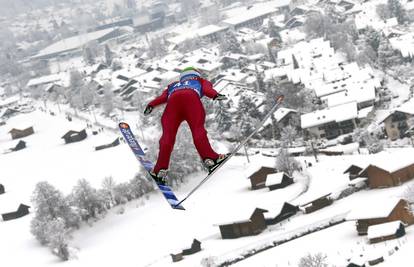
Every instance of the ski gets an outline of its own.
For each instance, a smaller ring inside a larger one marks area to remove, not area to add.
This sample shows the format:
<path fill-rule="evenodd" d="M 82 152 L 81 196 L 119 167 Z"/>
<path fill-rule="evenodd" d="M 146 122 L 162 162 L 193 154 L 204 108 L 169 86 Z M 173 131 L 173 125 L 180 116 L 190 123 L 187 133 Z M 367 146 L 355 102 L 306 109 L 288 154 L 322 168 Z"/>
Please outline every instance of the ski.
<path fill-rule="evenodd" d="M 223 160 L 219 166 L 218 166 L 212 171 L 196 186 L 188 193 L 186 197 L 184 197 L 181 201 L 176 204 L 180 205 L 187 199 L 203 184 L 219 169 L 233 156 L 250 140 L 250 138 L 254 136 L 260 129 L 264 124 L 276 110 L 280 105 L 285 97 L 283 95 L 279 95 L 276 99 L 276 103 L 275 104 L 262 120 L 256 125 L 252 133 L 251 133 L 236 146 L 229 154 L 226 159 Z"/>
<path fill-rule="evenodd" d="M 119 122 L 119 128 L 127 144 L 128 144 L 135 156 L 148 173 L 153 169 L 154 165 L 153 163 L 145 158 L 145 154 L 143 150 L 136 139 L 129 125 L 124 122 Z M 158 184 L 151 176 L 151 179 L 155 182 L 165 198 L 172 208 L 175 209 L 185 210 L 175 195 L 171 188 L 167 185 Z"/>

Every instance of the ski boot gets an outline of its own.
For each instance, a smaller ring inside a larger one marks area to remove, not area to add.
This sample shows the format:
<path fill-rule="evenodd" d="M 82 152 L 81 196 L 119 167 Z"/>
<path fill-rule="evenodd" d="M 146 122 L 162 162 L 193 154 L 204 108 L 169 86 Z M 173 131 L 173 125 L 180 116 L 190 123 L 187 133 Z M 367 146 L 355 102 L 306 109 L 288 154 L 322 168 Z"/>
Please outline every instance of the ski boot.
<path fill-rule="evenodd" d="M 166 169 L 161 169 L 157 172 L 159 173 L 155 173 L 152 169 L 149 173 L 154 180 L 155 180 L 157 184 L 162 185 L 166 185 L 167 183 L 167 174 L 168 170 Z"/>
<path fill-rule="evenodd" d="M 214 160 L 209 158 L 204 159 L 203 164 L 204 162 L 204 165 L 207 169 L 209 173 L 209 174 L 213 172 L 216 168 L 220 166 L 230 154 L 230 153 L 226 154 L 220 154 L 218 158 Z"/>

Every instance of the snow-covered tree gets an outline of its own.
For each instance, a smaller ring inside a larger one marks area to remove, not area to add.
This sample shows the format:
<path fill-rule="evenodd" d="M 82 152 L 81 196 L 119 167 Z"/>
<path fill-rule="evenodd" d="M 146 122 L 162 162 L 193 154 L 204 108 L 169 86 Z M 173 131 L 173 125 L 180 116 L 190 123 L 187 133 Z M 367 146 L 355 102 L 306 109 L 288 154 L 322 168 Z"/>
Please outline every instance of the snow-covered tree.
<path fill-rule="evenodd" d="M 112 59 L 111 69 L 114 71 L 122 69 L 122 62 L 118 59 Z"/>
<path fill-rule="evenodd" d="M 298 134 L 296 128 L 291 125 L 287 125 L 287 126 L 282 127 L 280 135 L 281 135 L 281 139 L 284 143 L 285 141 L 289 146 L 292 145 L 293 141 L 297 138 Z"/>
<path fill-rule="evenodd" d="M 292 175 L 294 171 L 296 171 L 300 170 L 300 166 L 298 162 L 292 157 L 290 156 L 286 147 L 281 147 L 278 155 L 276 159 L 276 163 L 275 168 L 280 172 L 284 172 L 291 176 Z"/>
<path fill-rule="evenodd" d="M 242 50 L 241 45 L 237 39 L 235 33 L 231 31 L 228 31 L 220 38 L 219 39 L 221 51 L 227 52 L 238 53 L 242 53 Z"/>
<path fill-rule="evenodd" d="M 68 244 L 69 236 L 69 230 L 66 228 L 65 223 L 61 218 L 57 218 L 47 222 L 47 235 L 48 245 L 52 252 L 61 259 L 65 261 L 69 260 L 69 248 Z"/>
<path fill-rule="evenodd" d="M 111 66 L 113 58 L 113 53 L 110 49 L 108 45 L 109 44 L 105 44 L 104 49 L 105 63 L 107 66 Z"/>
<path fill-rule="evenodd" d="M 309 254 L 303 257 L 299 260 L 299 264 L 298 267 L 328 267 L 327 258 L 327 256 L 321 253 L 314 254 L 316 255 Z"/>
<path fill-rule="evenodd" d="M 216 109 L 215 110 L 215 121 L 217 124 L 217 128 L 220 132 L 224 132 L 229 130 L 232 124 L 232 119 L 229 113 L 229 107 L 228 103 L 224 103 L 219 105 L 218 105 Z"/>
<path fill-rule="evenodd" d="M 398 0 L 389 0 L 387 1 L 387 5 L 391 17 L 396 17 L 398 21 L 398 23 L 402 24 L 409 20 L 408 16 L 400 1 Z"/>
<path fill-rule="evenodd" d="M 130 190 L 131 196 L 133 198 L 138 198 L 149 192 L 153 191 L 154 189 L 153 183 L 146 178 L 146 177 L 141 174 L 137 174 L 134 178 L 129 181 L 128 186 Z"/>
<path fill-rule="evenodd" d="M 223 15 L 220 9 L 218 4 L 214 4 L 208 7 L 202 8 L 201 7 L 200 14 L 200 26 L 204 26 L 212 24 L 216 24 L 223 20 L 224 20 L 225 17 Z"/>
<path fill-rule="evenodd" d="M 156 37 L 152 39 L 151 39 L 149 44 L 148 45 L 148 56 L 152 58 L 155 57 L 161 57 L 166 55 L 168 51 L 167 50 L 167 46 L 164 39 L 160 37 Z"/>
<path fill-rule="evenodd" d="M 280 42 L 282 39 L 275 25 L 275 23 L 271 17 L 268 21 L 268 27 L 269 37 L 278 39 Z"/>
<path fill-rule="evenodd" d="M 105 204 L 107 209 L 111 208 L 112 207 L 116 204 L 115 197 L 116 197 L 115 192 L 115 191 L 117 184 L 112 177 L 113 176 L 107 176 L 109 177 L 105 177 L 102 183 L 102 188 L 101 193 Z"/>
<path fill-rule="evenodd" d="M 108 83 L 105 83 L 103 87 L 103 96 L 101 105 L 105 114 L 108 115 L 112 112 L 114 108 L 114 104 L 113 100 L 115 96 L 112 89 L 113 88 L 112 84 Z"/>
<path fill-rule="evenodd" d="M 75 186 L 72 191 L 70 197 L 71 204 L 77 207 L 83 211 L 82 218 L 83 220 L 87 220 L 90 218 L 95 218 L 101 213 L 105 210 L 103 197 L 100 195 L 96 189 L 92 187 L 88 181 L 84 179 L 80 179 Z"/>
<path fill-rule="evenodd" d="M 400 58 L 392 47 L 388 39 L 384 36 L 382 36 L 381 39 L 378 49 L 378 65 L 384 70 L 387 68 L 391 67 L 393 65 L 400 63 Z"/>

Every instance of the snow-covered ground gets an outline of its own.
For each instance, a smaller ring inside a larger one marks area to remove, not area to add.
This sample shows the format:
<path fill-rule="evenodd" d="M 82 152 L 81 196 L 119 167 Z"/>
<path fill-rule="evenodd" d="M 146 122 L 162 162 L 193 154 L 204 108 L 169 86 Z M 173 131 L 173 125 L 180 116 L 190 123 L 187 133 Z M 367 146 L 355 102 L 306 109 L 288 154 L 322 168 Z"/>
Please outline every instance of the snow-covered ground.
<path fill-rule="evenodd" d="M 270 191 L 266 189 L 251 191 L 248 175 L 260 166 L 273 166 L 275 158 L 258 155 L 250 156 L 250 163 L 242 156 L 233 157 L 227 164 L 184 204 L 186 211 L 172 210 L 158 191 L 150 194 L 148 200 L 144 199 L 133 201 L 125 205 L 125 213 L 117 214 L 119 207 L 112 209 L 105 218 L 91 225 L 83 225 L 80 230 L 74 232 L 71 246 L 78 248 L 77 259 L 62 263 L 45 248 L 41 246 L 30 233 L 30 223 L 33 213 L 16 221 L 0 222 L 0 251 L 8 251 L 2 254 L 2 262 L 7 266 L 50 266 L 58 263 L 67 266 L 101 265 L 140 266 L 167 266 L 172 264 L 170 254 L 190 246 L 194 237 L 201 241 L 202 251 L 174 264 L 174 266 L 200 266 L 203 258 L 214 257 L 217 263 L 230 260 L 247 251 L 316 226 L 329 219 L 344 215 L 359 204 L 378 197 L 383 199 L 401 195 L 407 185 L 389 189 L 373 190 L 363 190 L 337 202 L 322 210 L 306 215 L 300 214 L 283 223 L 268 227 L 263 233 L 256 236 L 222 241 L 217 224 L 248 218 L 257 206 L 274 212 L 284 201 L 290 201 L 294 204 L 302 204 L 325 193 L 336 192 L 347 185 L 348 177 L 342 173 L 351 164 L 363 164 L 383 158 L 392 159 L 412 154 L 414 149 L 407 149 L 392 150 L 375 155 L 320 156 L 318 164 L 313 157 L 298 157 L 299 162 L 311 162 L 313 166 L 305 170 L 311 178 L 308 191 L 302 195 L 303 185 L 301 181 L 281 190 Z M 99 188 L 104 177 L 111 176 L 118 182 L 126 181 L 132 178 L 140 168 L 126 144 L 100 151 L 94 151 L 94 145 L 111 142 L 120 134 L 107 130 L 95 136 L 89 133 L 87 140 L 66 145 L 61 138 L 69 129 L 78 129 L 86 126 L 85 122 L 75 119 L 70 123 L 62 113 L 54 117 L 39 110 L 9 119 L 6 125 L 0 127 L 0 151 L 14 146 L 17 142 L 7 133 L 12 127 L 34 126 L 35 134 L 23 139 L 27 142 L 27 149 L 0 155 L 1 176 L 0 181 L 6 188 L 6 194 L 0 195 L 0 213 L 15 210 L 20 202 L 31 205 L 30 197 L 37 182 L 46 180 L 66 194 L 79 179 L 84 177 L 95 187 Z M 258 254 L 235 265 L 246 266 L 294 266 L 302 255 L 318 251 L 325 253 L 332 262 L 338 263 L 346 259 L 352 251 L 368 249 L 366 237 L 358 237 L 353 221 L 315 233 Z M 175 193 L 182 198 L 205 174 L 197 173 Z M 403 248 L 411 246 L 412 229 L 408 226 Z M 137 116 L 126 112 L 125 117 L 132 122 Z M 409 256 L 406 249 L 401 249 L 400 254 Z M 390 241 L 383 251 L 396 241 Z"/>

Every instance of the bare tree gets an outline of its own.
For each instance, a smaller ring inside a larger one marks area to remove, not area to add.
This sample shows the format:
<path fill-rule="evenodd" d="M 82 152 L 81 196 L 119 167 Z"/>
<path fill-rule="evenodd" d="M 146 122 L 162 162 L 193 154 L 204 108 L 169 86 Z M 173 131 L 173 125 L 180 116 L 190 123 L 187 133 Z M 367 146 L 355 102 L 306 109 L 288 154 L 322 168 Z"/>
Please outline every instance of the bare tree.
<path fill-rule="evenodd" d="M 311 254 L 307 254 L 309 255 L 305 256 L 300 259 L 298 267 L 328 267 L 327 260 L 327 256 L 321 253 L 318 253 L 313 255 Z"/>

